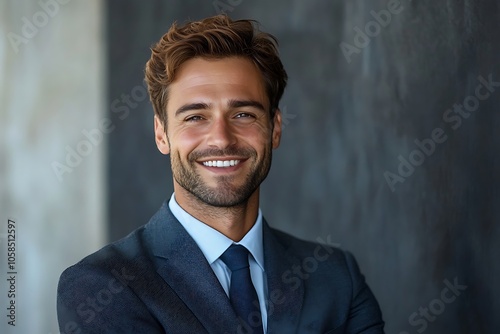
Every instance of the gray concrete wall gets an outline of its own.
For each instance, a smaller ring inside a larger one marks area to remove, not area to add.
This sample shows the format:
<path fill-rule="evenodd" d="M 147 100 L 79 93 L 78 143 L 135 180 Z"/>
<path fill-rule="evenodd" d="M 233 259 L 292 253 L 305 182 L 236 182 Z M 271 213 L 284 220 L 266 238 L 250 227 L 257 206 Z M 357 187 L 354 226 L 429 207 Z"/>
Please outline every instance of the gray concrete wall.
<path fill-rule="evenodd" d="M 262 209 L 270 224 L 305 239 L 334 243 L 354 253 L 381 305 L 389 333 L 497 333 L 500 326 L 498 240 L 500 236 L 498 139 L 500 86 L 476 89 L 484 80 L 500 81 L 499 55 L 499 6 L 495 0 L 430 1 L 401 0 L 401 6 L 390 7 L 388 0 L 310 1 L 214 1 L 188 0 L 182 1 L 66 0 L 45 23 L 40 3 L 34 1 L 0 1 L 0 265 L 2 275 L 7 275 L 6 243 L 8 218 L 17 222 L 17 327 L 8 327 L 2 312 L 1 333 L 58 333 L 55 318 L 55 291 L 59 272 L 109 241 L 117 239 L 146 222 L 172 190 L 169 161 L 155 149 L 152 126 L 153 112 L 144 94 L 143 70 L 150 48 L 175 20 L 196 19 L 216 14 L 221 3 L 234 18 L 255 18 L 280 40 L 282 57 L 291 79 L 282 102 L 285 124 L 282 146 L 275 152 L 272 170 L 262 190 Z M 457 297 L 440 293 L 453 282 L 466 287 Z M 392 10 L 380 27 L 371 11 Z M 40 26 L 23 32 L 23 17 L 34 23 L 34 16 Z M 87 156 L 65 160 L 72 150 L 84 152 Z M 30 35 L 16 44 L 9 33 Z M 8 288 L 4 278 L 0 280 L 0 292 L 4 297 Z M 413 162 L 416 166 L 399 167 L 401 160 Z M 415 141 L 427 143 L 422 154 Z M 364 41 L 357 28 L 370 34 Z M 53 169 L 58 161 L 60 179 Z"/>
<path fill-rule="evenodd" d="M 106 239 L 105 219 L 106 205 L 105 180 L 105 137 L 100 142 L 97 134 L 91 144 L 82 132 L 86 130 L 93 134 L 105 115 L 105 83 L 102 2 L 98 0 L 84 1 L 41 1 L 51 6 L 42 7 L 38 1 L 2 1 L 0 3 L 0 266 L 0 333 L 59 333 L 56 318 L 56 290 L 58 278 L 62 270 L 103 245 Z M 15 221 L 16 241 L 15 282 L 16 298 L 7 298 L 9 289 L 7 259 L 7 224 L 9 219 Z M 7 324 L 7 308 L 11 300 L 16 300 L 16 327 Z M 80 159 L 76 157 L 66 159 L 71 150 L 88 154 Z"/>
<path fill-rule="evenodd" d="M 476 97 L 476 87 L 486 80 L 500 81 L 499 54 L 499 6 L 495 0 L 423 1 L 401 0 L 400 4 L 386 0 L 312 1 L 153 1 L 146 3 L 114 0 L 108 4 L 108 39 L 113 42 L 110 51 L 110 100 L 141 83 L 141 74 L 149 53 L 148 47 L 163 34 L 174 20 L 196 19 L 217 14 L 216 4 L 225 3 L 227 12 L 236 18 L 255 18 L 280 40 L 282 57 L 290 77 L 289 86 L 282 102 L 285 119 L 283 145 L 275 153 L 272 170 L 263 190 L 262 205 L 265 215 L 272 225 L 306 239 L 329 241 L 352 251 L 356 256 L 381 305 L 389 333 L 496 333 L 500 327 L 498 312 L 499 247 L 499 192 L 500 142 L 498 138 L 500 87 L 480 88 Z M 110 186 L 110 237 L 116 239 L 146 221 L 172 190 L 168 160 L 157 153 L 153 140 L 151 106 L 140 100 L 121 127 L 111 135 L 108 173 Z M 456 281 L 463 289 L 450 304 L 441 300 L 441 291 Z M 391 12 L 378 23 L 372 13 Z M 398 168 L 401 160 L 412 161 L 416 166 Z M 427 153 L 420 153 L 416 141 L 425 143 Z M 370 34 L 364 41 L 357 28 Z M 471 112 L 459 107 L 465 103 Z"/>

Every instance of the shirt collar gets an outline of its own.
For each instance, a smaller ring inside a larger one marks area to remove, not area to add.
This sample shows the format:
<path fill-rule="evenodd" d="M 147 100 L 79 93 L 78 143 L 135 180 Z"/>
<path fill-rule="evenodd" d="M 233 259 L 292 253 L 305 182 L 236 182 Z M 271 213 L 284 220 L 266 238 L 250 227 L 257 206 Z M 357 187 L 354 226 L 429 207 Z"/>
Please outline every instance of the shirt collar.
<path fill-rule="evenodd" d="M 264 270 L 263 237 L 262 234 L 262 214 L 259 207 L 258 215 L 255 223 L 240 242 L 234 242 L 223 234 L 195 218 L 183 209 L 175 200 L 175 193 L 173 193 L 169 202 L 169 207 L 172 213 L 195 241 L 210 265 L 217 260 L 233 243 L 243 245 L 251 254 L 263 272 Z"/>

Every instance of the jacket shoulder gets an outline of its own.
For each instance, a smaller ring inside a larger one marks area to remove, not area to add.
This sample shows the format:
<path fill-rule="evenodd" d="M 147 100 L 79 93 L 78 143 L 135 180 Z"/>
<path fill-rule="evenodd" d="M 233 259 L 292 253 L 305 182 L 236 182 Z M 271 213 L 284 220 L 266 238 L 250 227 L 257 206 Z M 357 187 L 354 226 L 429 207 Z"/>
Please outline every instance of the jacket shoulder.
<path fill-rule="evenodd" d="M 331 282 L 332 279 L 344 281 L 347 285 L 351 286 L 355 289 L 360 284 L 364 283 L 364 277 L 361 272 L 354 256 L 348 251 L 340 248 L 338 244 L 332 244 L 329 235 L 326 239 L 318 238 L 316 242 L 303 240 L 284 232 L 272 228 L 272 232 L 275 237 L 276 242 L 280 243 L 285 249 L 287 253 L 297 258 L 300 266 L 303 271 L 307 272 L 309 278 L 307 283 L 317 283 L 314 279 L 318 279 L 324 282 Z"/>
<path fill-rule="evenodd" d="M 289 252 L 291 252 L 300 257 L 309 256 L 320 251 L 320 249 L 330 254 L 332 258 L 343 261 L 350 253 L 340 248 L 340 245 L 331 241 L 330 235 L 324 239 L 319 237 L 314 241 L 309 241 L 301 239 L 290 234 L 273 228 L 271 230 L 277 241 Z"/>
<path fill-rule="evenodd" d="M 317 242 L 305 241 L 280 231 L 272 229 L 275 240 L 285 247 L 287 253 L 292 254 L 298 258 L 297 264 L 286 271 L 282 277 L 284 283 L 297 287 L 304 284 L 306 293 L 303 302 L 303 315 L 305 319 L 337 319 L 330 325 L 336 329 L 331 332 L 354 333 L 383 333 L 384 324 L 379 306 L 372 292 L 366 283 L 364 276 L 361 272 L 355 258 L 350 252 L 341 249 L 336 245 L 331 245 L 330 239 L 326 238 L 327 244 L 318 237 Z M 320 323 L 314 323 L 318 328 L 322 328 Z"/>
<path fill-rule="evenodd" d="M 62 332 L 73 331 L 79 329 L 87 333 L 102 332 L 104 328 L 112 331 L 133 332 L 137 330 L 141 332 L 142 328 L 133 328 L 137 323 L 149 324 L 152 333 L 156 331 L 157 321 L 153 319 L 143 303 L 134 292 L 131 287 L 139 282 L 145 267 L 149 268 L 151 265 L 147 255 L 147 250 L 141 245 L 141 227 L 124 238 L 110 244 L 91 254 L 67 269 L 60 275 L 57 294 L 57 306 L 59 325 Z M 130 315 L 138 321 L 126 321 L 117 314 Z"/>
<path fill-rule="evenodd" d="M 82 259 L 72 267 L 76 267 L 85 265 L 102 266 L 106 267 L 110 263 L 114 263 L 118 260 L 124 261 L 128 260 L 132 260 L 138 257 L 148 255 L 148 251 L 146 246 L 143 241 L 143 235 L 145 226 L 143 225 L 125 237 L 109 244 Z"/>
<path fill-rule="evenodd" d="M 148 265 L 148 253 L 141 241 L 144 225 L 123 238 L 107 245 L 95 252 L 87 256 L 75 264 L 64 270 L 60 277 L 58 289 L 58 295 L 62 297 L 67 293 L 89 288 L 93 285 L 98 286 L 103 282 L 105 284 L 112 280 L 119 278 L 120 283 L 127 285 L 127 280 L 118 274 L 121 272 L 137 272 L 137 263 L 141 263 L 143 267 Z M 126 278 L 134 275 L 125 275 Z"/>

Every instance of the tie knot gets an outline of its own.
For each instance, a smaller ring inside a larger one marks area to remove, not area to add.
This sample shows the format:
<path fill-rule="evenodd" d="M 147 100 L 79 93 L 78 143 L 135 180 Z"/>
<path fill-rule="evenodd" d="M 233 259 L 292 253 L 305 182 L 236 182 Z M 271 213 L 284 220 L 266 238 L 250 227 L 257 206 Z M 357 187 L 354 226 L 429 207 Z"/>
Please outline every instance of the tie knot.
<path fill-rule="evenodd" d="M 249 267 L 248 256 L 248 251 L 245 247 L 241 245 L 237 245 L 233 244 L 219 257 L 228 267 L 232 272 Z"/>

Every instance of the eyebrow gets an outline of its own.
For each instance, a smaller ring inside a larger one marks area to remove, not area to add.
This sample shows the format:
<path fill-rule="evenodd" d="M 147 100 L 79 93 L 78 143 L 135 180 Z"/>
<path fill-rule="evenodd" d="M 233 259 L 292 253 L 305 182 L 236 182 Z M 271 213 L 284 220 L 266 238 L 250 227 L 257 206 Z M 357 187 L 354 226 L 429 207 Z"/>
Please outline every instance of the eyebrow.
<path fill-rule="evenodd" d="M 247 107 L 251 107 L 259 109 L 262 111 L 265 111 L 265 109 L 263 105 L 260 102 L 252 100 L 229 100 L 229 102 L 228 104 L 230 108 L 235 108 Z"/>
<path fill-rule="evenodd" d="M 235 100 L 233 99 L 228 102 L 228 107 L 234 109 L 244 107 L 252 107 L 260 110 L 265 111 L 263 104 L 257 101 L 251 100 Z M 188 111 L 197 110 L 203 110 L 210 109 L 211 105 L 204 103 L 190 103 L 182 106 L 175 111 L 175 116 L 177 116 Z"/>
<path fill-rule="evenodd" d="M 176 116 L 177 116 L 185 112 L 192 110 L 202 110 L 209 109 L 210 106 L 208 104 L 204 103 L 191 103 L 182 106 L 176 110 L 175 115 Z"/>

